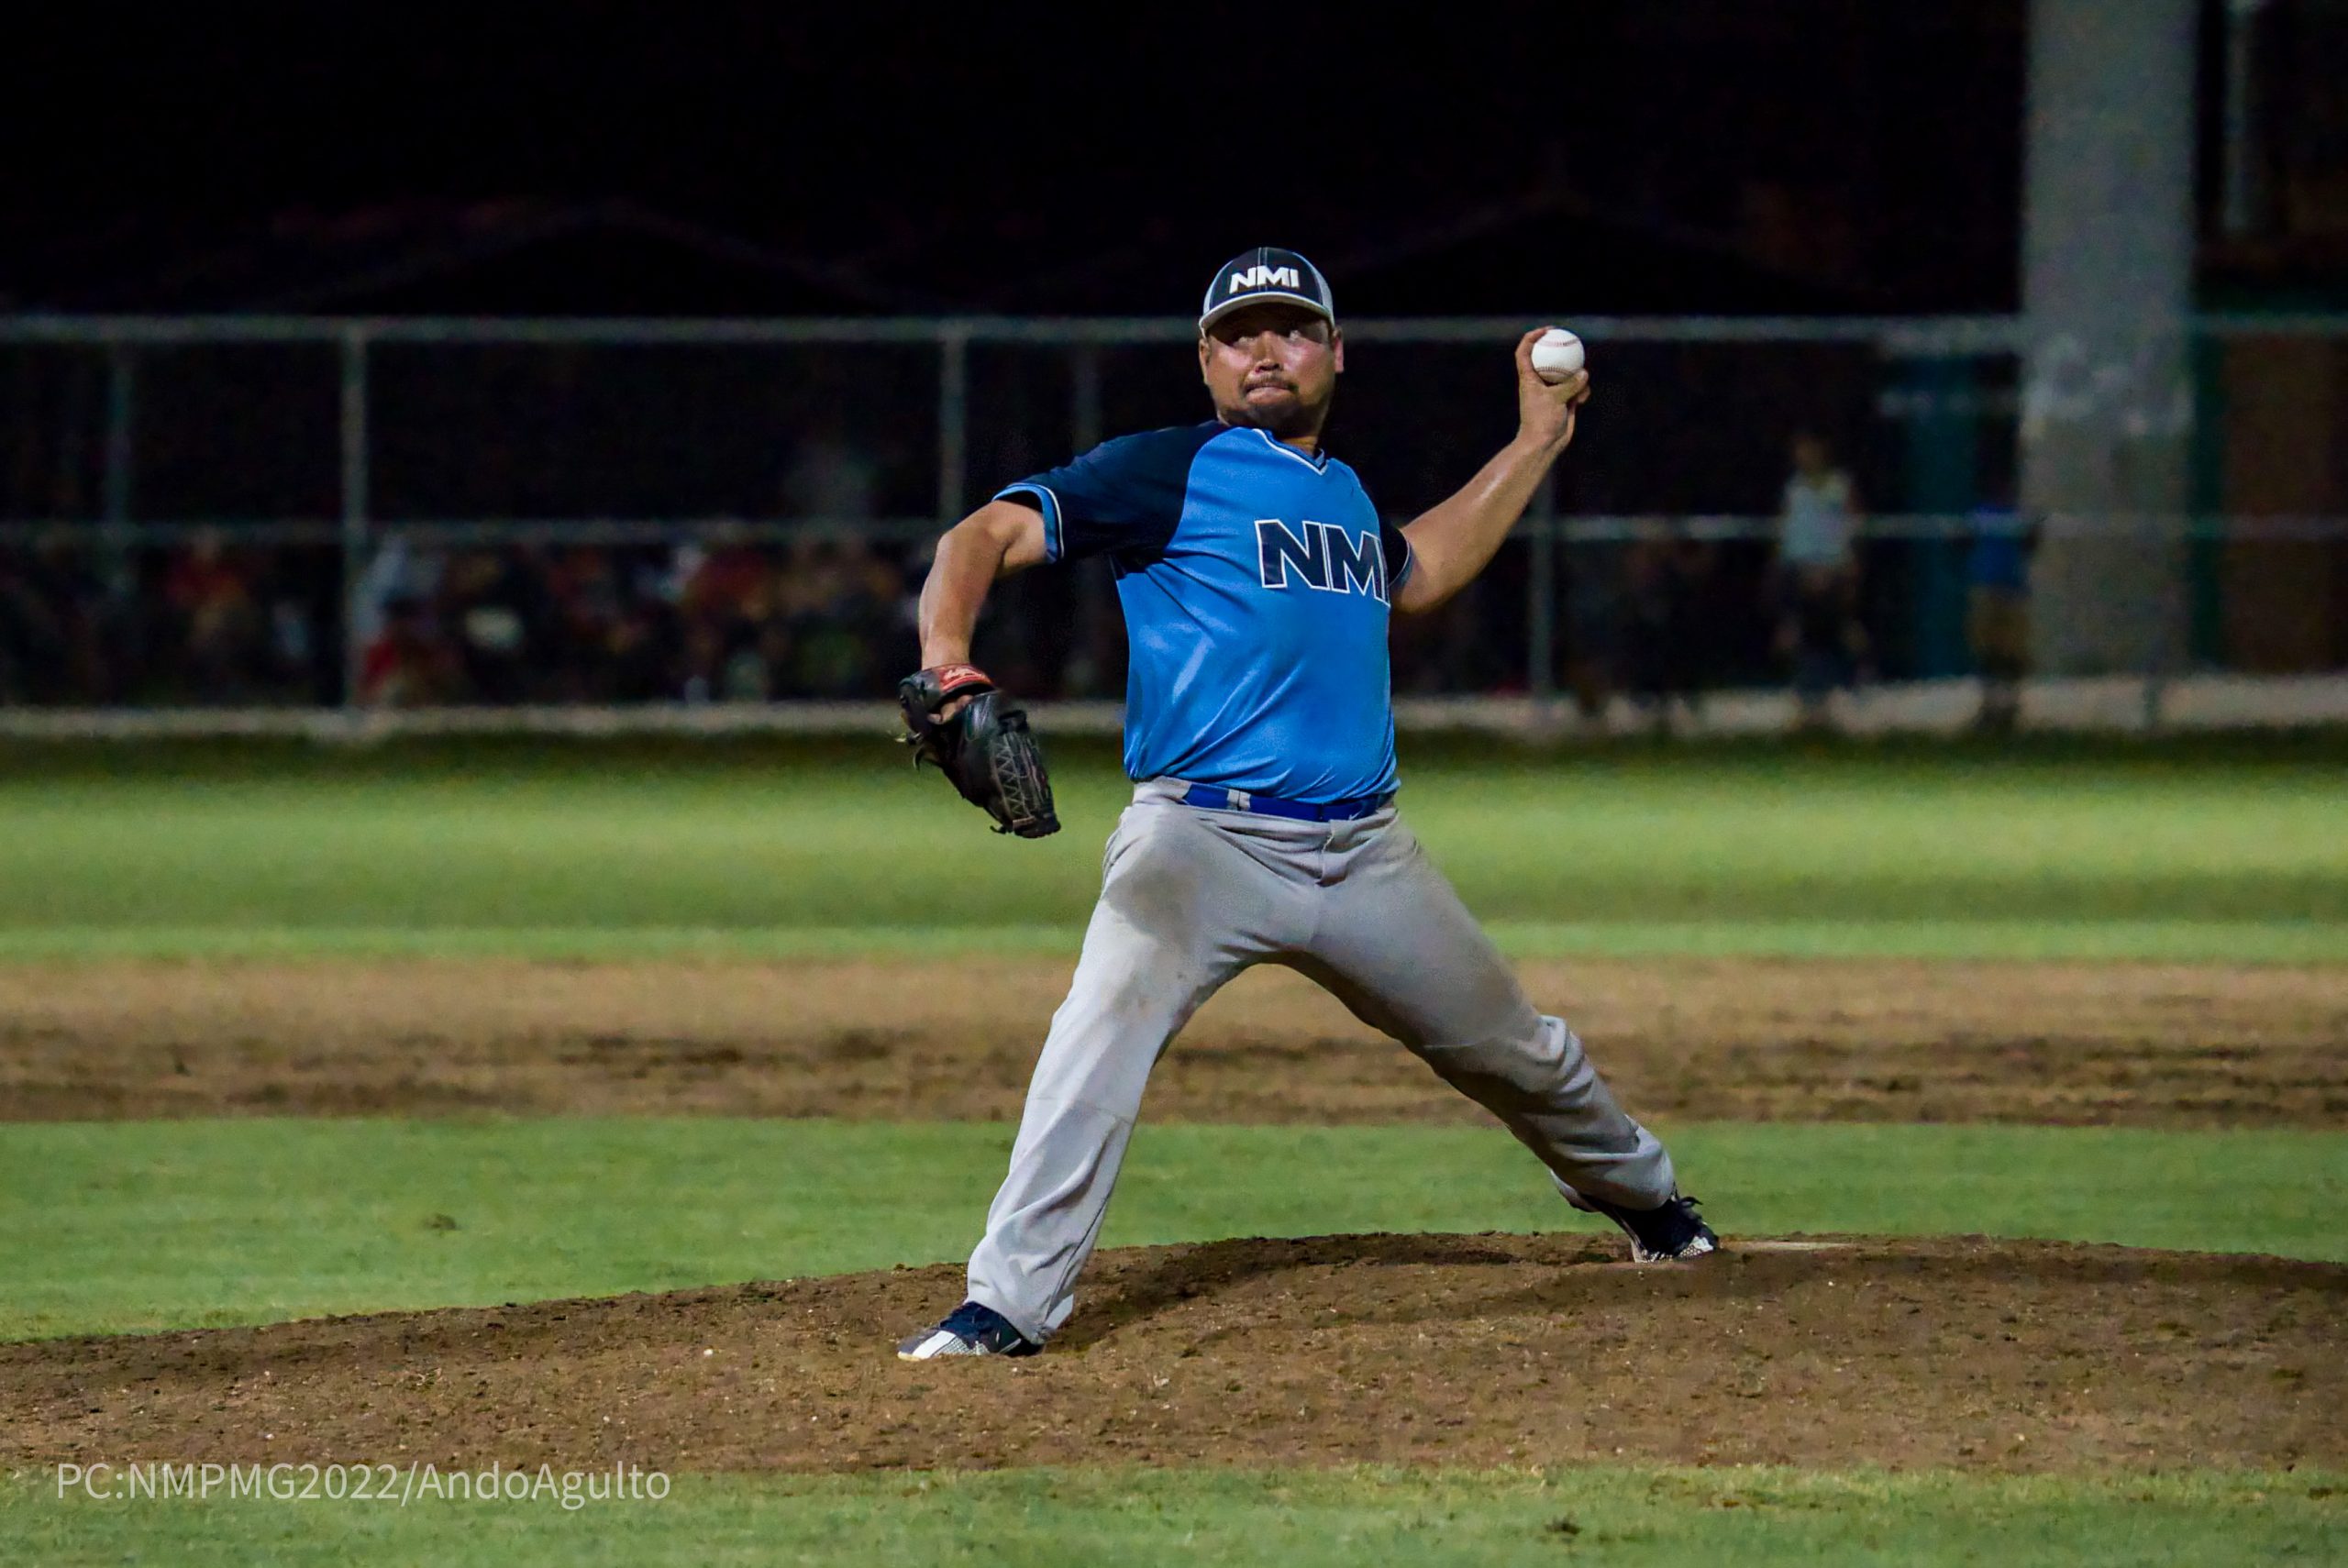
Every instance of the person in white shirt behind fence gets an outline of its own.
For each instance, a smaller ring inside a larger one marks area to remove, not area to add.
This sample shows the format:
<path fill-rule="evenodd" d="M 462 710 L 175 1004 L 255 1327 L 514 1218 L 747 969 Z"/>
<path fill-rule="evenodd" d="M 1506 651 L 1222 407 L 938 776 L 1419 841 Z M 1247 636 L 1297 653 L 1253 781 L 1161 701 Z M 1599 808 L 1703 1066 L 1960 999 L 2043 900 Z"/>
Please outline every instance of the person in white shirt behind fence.
<path fill-rule="evenodd" d="M 1850 475 L 1835 464 L 1831 447 L 1822 436 L 1804 431 L 1792 441 L 1793 472 L 1786 484 L 1779 516 L 1777 558 L 1772 578 L 1778 652 L 1789 665 L 1802 729 L 1825 728 L 1828 697 L 1835 686 L 1855 686 L 1867 657 L 1868 643 L 1858 618 L 1860 575 L 1855 546 L 1860 516 L 1858 500 Z"/>

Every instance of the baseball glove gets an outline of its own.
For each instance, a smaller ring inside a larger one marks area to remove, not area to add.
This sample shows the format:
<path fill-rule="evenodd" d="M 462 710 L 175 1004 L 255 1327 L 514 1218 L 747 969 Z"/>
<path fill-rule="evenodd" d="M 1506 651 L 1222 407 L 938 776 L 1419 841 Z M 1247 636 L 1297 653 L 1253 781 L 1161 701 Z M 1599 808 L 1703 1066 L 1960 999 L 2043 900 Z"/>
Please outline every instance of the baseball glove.
<path fill-rule="evenodd" d="M 1007 705 L 991 679 L 972 665 L 947 665 L 921 670 L 899 682 L 899 701 L 908 732 L 902 739 L 913 748 L 916 767 L 925 760 L 940 768 L 965 799 L 987 811 L 997 823 L 996 831 L 1035 839 L 1058 831 L 1048 778 L 1038 742 L 1029 730 L 1024 709 Z M 950 716 L 940 717 L 940 711 L 959 697 L 969 700 Z"/>

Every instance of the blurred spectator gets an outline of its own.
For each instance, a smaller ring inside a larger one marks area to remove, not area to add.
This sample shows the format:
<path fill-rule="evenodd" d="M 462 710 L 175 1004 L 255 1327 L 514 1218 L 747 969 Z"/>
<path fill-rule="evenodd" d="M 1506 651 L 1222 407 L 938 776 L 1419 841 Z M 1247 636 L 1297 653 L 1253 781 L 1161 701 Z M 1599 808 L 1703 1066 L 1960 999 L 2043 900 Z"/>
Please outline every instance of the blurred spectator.
<path fill-rule="evenodd" d="M 680 695 L 681 681 L 671 679 L 670 668 L 682 651 L 676 644 L 671 619 L 659 604 L 637 601 L 629 602 L 612 629 L 610 645 L 611 665 L 607 695 L 610 701 L 628 703 L 671 700 Z"/>
<path fill-rule="evenodd" d="M 714 534 L 709 547 L 680 560 L 681 585 L 681 610 L 686 624 L 687 671 L 682 691 L 688 701 L 761 701 L 773 694 L 770 660 L 782 655 L 774 567 L 767 555 L 737 531 Z"/>
<path fill-rule="evenodd" d="M 103 700 L 114 684 L 105 633 L 109 615 L 109 594 L 86 549 L 63 534 L 50 534 L 27 552 L 0 548 L 0 701 L 72 703 Z"/>
<path fill-rule="evenodd" d="M 548 668 L 542 655 L 551 651 L 548 627 L 550 596 L 543 566 L 519 551 L 496 552 L 472 551 L 453 559 L 442 582 L 446 624 L 454 630 L 459 658 L 471 701 L 494 704 L 519 703 L 536 696 L 532 678 L 560 674 Z"/>
<path fill-rule="evenodd" d="M 359 581 L 356 596 L 357 624 L 351 629 L 362 648 L 371 647 L 384 629 L 387 608 L 393 600 L 408 600 L 426 604 L 437 597 L 446 564 L 438 552 L 413 548 L 404 534 L 392 534 L 379 544 Z"/>
<path fill-rule="evenodd" d="M 845 699 L 888 689 L 888 673 L 880 667 L 904 590 L 903 575 L 877 557 L 869 541 L 853 532 L 854 525 L 877 515 L 880 471 L 873 456 L 853 439 L 847 423 L 835 414 L 819 417 L 799 446 L 782 485 L 785 513 L 814 525 L 819 532 L 792 542 L 780 581 L 780 623 L 761 633 L 770 693 L 777 696 Z"/>
<path fill-rule="evenodd" d="M 258 695 L 271 701 L 330 702 L 340 701 L 343 679 L 338 634 L 342 618 L 343 588 L 338 556 L 328 550 L 287 548 L 257 553 L 253 577 L 257 599 L 265 606 L 267 690 Z"/>
<path fill-rule="evenodd" d="M 233 558 L 218 536 L 205 533 L 175 557 L 166 578 L 163 595 L 174 614 L 196 698 L 234 701 L 249 697 L 266 647 L 261 617 L 245 569 Z"/>
<path fill-rule="evenodd" d="M 795 542 L 781 583 L 784 638 L 790 663 L 781 688 L 786 695 L 839 699 L 867 694 L 883 681 L 877 659 L 889 639 L 901 591 L 899 576 L 876 558 L 867 540 L 849 538 L 836 542 L 804 539 Z"/>
<path fill-rule="evenodd" d="M 614 700 L 622 624 L 626 613 L 626 588 L 620 569 L 610 552 L 599 547 L 578 547 L 557 553 L 547 565 L 547 645 L 542 659 L 549 678 L 533 696 L 537 701 L 601 702 Z"/>
<path fill-rule="evenodd" d="M 683 653 L 686 674 L 680 691 L 682 700 L 692 704 L 716 701 L 723 688 L 724 641 L 716 627 L 705 620 L 690 620 L 685 626 Z"/>
<path fill-rule="evenodd" d="M 444 555 L 389 536 L 369 562 L 353 596 L 364 702 L 483 704 L 883 698 L 915 659 L 912 593 L 902 551 L 832 529 L 805 533 L 787 546 L 755 543 L 741 528 L 716 532 L 706 544 L 473 548 Z M 0 546 L 0 702 L 114 703 L 126 701 L 332 702 L 341 701 L 343 585 L 337 553 L 311 546 L 244 550 L 209 535 L 124 560 L 119 588 L 99 569 L 106 558 L 90 539 Z M 1059 683 L 1057 659 L 1023 690 L 1050 698 Z"/>
<path fill-rule="evenodd" d="M 705 546 L 689 547 L 681 553 L 681 601 L 686 614 L 705 620 L 732 621 L 749 615 L 767 594 L 772 569 L 764 553 L 734 528 L 714 532 Z"/>
<path fill-rule="evenodd" d="M 382 606 L 380 632 L 363 652 L 358 697 L 360 702 L 370 707 L 414 707 L 437 705 L 451 700 L 455 670 L 449 655 L 434 636 L 423 603 L 415 598 L 398 595 Z"/>
<path fill-rule="evenodd" d="M 1827 699 L 1835 686 L 1855 686 L 1861 678 L 1869 648 L 1858 617 L 1859 568 L 1855 547 L 1859 503 L 1849 474 L 1835 465 L 1831 448 L 1822 437 L 1805 431 L 1792 440 L 1793 472 L 1785 485 L 1771 589 L 1776 602 L 1776 644 L 1780 658 L 1789 663 L 1801 727 L 1814 730 L 1827 723 Z"/>
<path fill-rule="evenodd" d="M 0 547 L 0 701 L 39 701 L 53 700 L 53 693 L 62 687 L 66 638 L 63 615 L 31 557 Z"/>
<path fill-rule="evenodd" d="M 1967 560 L 1968 598 L 1967 630 L 1969 647 L 1982 682 L 1982 698 L 1975 723 L 1983 733 L 2011 734 L 2018 723 L 2021 680 L 2027 669 L 2029 641 L 2028 560 L 2036 545 L 2036 529 L 2010 508 L 1990 507 L 1977 511 Z"/>

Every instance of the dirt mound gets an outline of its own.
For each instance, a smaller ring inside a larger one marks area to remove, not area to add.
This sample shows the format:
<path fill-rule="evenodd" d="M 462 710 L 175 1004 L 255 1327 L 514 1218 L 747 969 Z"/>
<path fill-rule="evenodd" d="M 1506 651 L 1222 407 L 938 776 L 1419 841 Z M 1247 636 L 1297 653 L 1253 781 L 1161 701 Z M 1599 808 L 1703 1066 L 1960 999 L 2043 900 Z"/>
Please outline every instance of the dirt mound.
<path fill-rule="evenodd" d="M 1015 1117 L 1036 1050 L 1069 978 L 1065 959 L 961 959 L 924 965 L 922 984 L 880 963 L 567 965 L 457 961 L 0 966 L 0 1120 L 98 1119 L 172 1115 L 708 1112 L 748 1115 L 982 1120 Z M 1954 1121 L 2348 1128 L 2348 968 L 1672 959 L 1522 965 L 1533 997 L 1573 1021 L 1627 1103 L 1656 1119 Z M 1246 976 L 1203 1009 L 1155 1075 L 1150 1120 L 1244 1122 L 1471 1121 L 1480 1113 L 1294 974 L 1267 968 Z"/>
<path fill-rule="evenodd" d="M 1103 1253 L 1071 1330 L 1039 1358 L 902 1364 L 890 1345 L 958 1299 L 960 1271 L 947 1266 L 649 1296 L 297 1322 L 261 1328 L 0 1346 L 0 1463 L 183 1461 L 599 1465 L 623 1461 L 674 1470 L 847 1470 L 1086 1463 L 1543 1463 L 1600 1460 L 2053 1469 L 2348 1463 L 2348 1364 L 2338 1353 L 2338 1326 L 2348 1318 L 2348 1266 L 1974 1239 L 1755 1242 L 1696 1264 L 1638 1268 L 1593 1236 L 1371 1236 L 1212 1243 Z"/>

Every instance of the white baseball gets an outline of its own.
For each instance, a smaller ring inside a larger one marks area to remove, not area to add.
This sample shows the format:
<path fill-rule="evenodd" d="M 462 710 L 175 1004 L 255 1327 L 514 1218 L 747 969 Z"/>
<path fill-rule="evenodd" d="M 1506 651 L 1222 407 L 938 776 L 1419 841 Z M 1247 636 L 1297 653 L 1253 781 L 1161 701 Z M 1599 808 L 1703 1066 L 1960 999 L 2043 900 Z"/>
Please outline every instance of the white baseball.
<path fill-rule="evenodd" d="M 1563 382 L 1583 368 L 1585 361 L 1584 345 L 1575 334 L 1562 329 L 1551 328 L 1533 347 L 1530 362 L 1538 376 L 1546 383 L 1554 385 Z"/>

